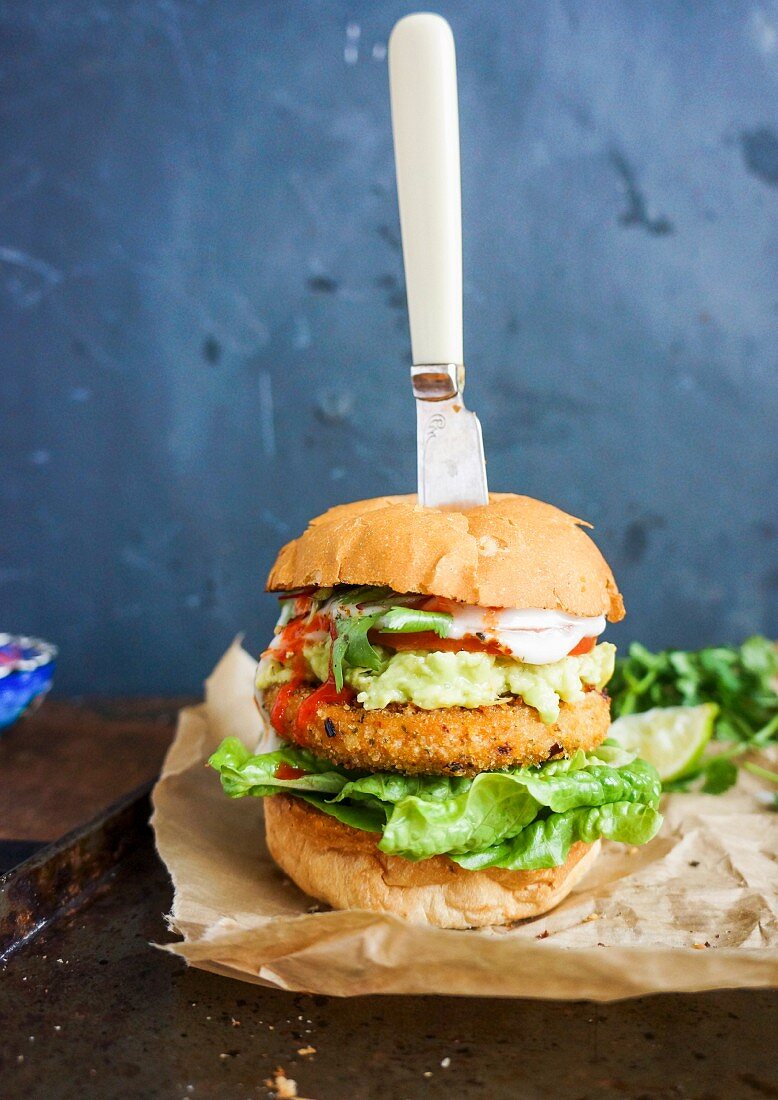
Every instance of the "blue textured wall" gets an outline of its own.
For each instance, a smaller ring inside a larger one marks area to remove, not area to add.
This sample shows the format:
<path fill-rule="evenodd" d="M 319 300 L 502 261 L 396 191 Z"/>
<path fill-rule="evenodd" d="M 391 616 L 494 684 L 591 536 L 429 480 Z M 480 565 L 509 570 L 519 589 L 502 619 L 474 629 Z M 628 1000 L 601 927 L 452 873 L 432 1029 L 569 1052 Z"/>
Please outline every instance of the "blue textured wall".
<path fill-rule="evenodd" d="M 413 5 L 396 2 L 29 0 L 2 4 L 0 242 L 2 506 L 0 629 L 37 632 L 61 644 L 60 691 L 193 690 L 237 630 L 257 645 L 270 630 L 275 604 L 261 586 L 277 547 L 332 502 L 414 488 L 414 421 L 390 134 L 385 45 L 392 24 Z M 469 402 L 482 417 L 492 487 L 537 495 L 590 519 L 625 593 L 630 614 L 615 639 L 693 645 L 778 629 L 776 616 L 778 225 L 778 9 L 767 3 L 598 0 L 536 3 L 463 0 L 437 4 L 457 35 L 461 108 Z"/>

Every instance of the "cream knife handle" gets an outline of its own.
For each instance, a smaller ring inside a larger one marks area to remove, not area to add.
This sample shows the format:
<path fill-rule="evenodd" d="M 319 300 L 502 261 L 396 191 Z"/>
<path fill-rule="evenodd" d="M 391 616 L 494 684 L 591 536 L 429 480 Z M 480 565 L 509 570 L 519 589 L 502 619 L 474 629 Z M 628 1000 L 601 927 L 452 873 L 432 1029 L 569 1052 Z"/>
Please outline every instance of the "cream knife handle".
<path fill-rule="evenodd" d="M 461 207 L 459 135 L 455 48 L 451 28 L 441 16 L 421 12 L 401 19 L 392 30 L 388 50 L 391 106 L 400 218 L 413 358 L 413 364 L 463 364 Z"/>

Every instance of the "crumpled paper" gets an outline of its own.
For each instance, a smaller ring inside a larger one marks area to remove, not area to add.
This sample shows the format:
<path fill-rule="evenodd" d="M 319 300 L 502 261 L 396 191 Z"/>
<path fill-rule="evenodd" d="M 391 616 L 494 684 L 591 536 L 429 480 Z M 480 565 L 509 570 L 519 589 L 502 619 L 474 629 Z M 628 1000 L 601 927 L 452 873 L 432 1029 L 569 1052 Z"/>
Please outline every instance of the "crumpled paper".
<path fill-rule="evenodd" d="M 177 732 L 153 795 L 157 848 L 171 875 L 176 893 L 168 924 L 184 939 L 164 947 L 197 967 L 271 987 L 340 996 L 382 993 L 452 994 L 608 1001 L 648 993 L 778 985 L 778 814 L 765 809 L 762 784 L 744 771 L 737 787 L 724 796 L 675 795 L 664 798 L 665 823 L 659 836 L 641 849 L 603 841 L 603 854 L 576 890 L 552 913 L 510 927 L 460 932 L 415 925 L 393 916 L 365 911 L 330 911 L 299 891 L 274 864 L 264 842 L 262 799 L 229 800 L 222 794 L 218 776 L 204 762 L 224 736 L 237 735 L 251 748 L 271 749 L 276 743 L 254 706 L 252 684 L 255 662 L 235 641 L 207 681 L 205 704 L 181 711 Z"/>

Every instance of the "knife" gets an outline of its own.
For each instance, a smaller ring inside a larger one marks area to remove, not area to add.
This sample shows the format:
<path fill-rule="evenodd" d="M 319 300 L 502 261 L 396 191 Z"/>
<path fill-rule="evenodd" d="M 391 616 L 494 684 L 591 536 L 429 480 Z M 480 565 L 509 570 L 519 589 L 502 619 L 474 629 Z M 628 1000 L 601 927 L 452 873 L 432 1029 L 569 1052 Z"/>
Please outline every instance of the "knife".
<path fill-rule="evenodd" d="M 476 415 L 465 408 L 462 396 L 466 372 L 463 363 L 461 209 L 458 107 L 454 39 L 448 23 L 438 15 L 420 12 L 401 19 L 392 30 L 388 50 L 391 107 L 400 218 L 413 360 L 411 377 L 417 413 L 418 500 L 425 507 L 466 508 L 489 503 L 481 428 Z"/>

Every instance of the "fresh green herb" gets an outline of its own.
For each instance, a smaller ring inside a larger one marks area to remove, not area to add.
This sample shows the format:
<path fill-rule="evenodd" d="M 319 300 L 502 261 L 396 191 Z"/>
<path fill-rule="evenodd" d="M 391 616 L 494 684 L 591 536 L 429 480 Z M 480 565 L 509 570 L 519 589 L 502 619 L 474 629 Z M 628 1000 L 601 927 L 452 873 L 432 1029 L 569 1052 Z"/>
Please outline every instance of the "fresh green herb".
<path fill-rule="evenodd" d="M 364 668 L 380 672 L 386 664 L 385 658 L 369 641 L 368 634 L 371 629 L 400 633 L 433 631 L 441 637 L 447 637 L 453 620 L 451 615 L 439 612 L 430 612 L 394 605 L 398 597 L 386 588 L 362 587 L 348 590 L 339 596 L 333 608 L 335 635 L 332 648 L 332 669 L 337 691 L 343 689 L 343 667 Z M 370 609 L 364 612 L 359 610 L 360 605 Z"/>
<path fill-rule="evenodd" d="M 369 615 L 353 616 L 341 616 L 335 618 L 336 635 L 332 648 L 332 667 L 337 691 L 343 690 L 343 664 L 353 667 L 367 668 L 379 672 L 384 664 L 380 654 L 369 641 L 367 635 L 381 617 L 382 612 Z"/>
<path fill-rule="evenodd" d="M 712 794 L 722 794 L 736 784 L 738 771 L 733 761 L 725 756 L 718 755 L 711 758 L 703 767 L 704 781 L 702 787 L 702 792 Z"/>
<path fill-rule="evenodd" d="M 715 702 L 720 708 L 716 735 L 722 740 L 751 740 L 755 737 L 763 738 L 765 726 L 770 726 L 769 739 L 778 731 L 778 699 L 773 682 L 778 673 L 778 652 L 772 642 L 762 637 L 752 637 L 738 647 L 712 647 L 693 652 L 667 650 L 654 654 L 638 643 L 631 644 L 628 657 L 617 661 L 616 670 L 609 688 L 615 717 L 660 706 L 687 705 Z"/>
<path fill-rule="evenodd" d="M 750 761 L 743 763 L 743 768 L 756 776 L 778 786 L 778 772 L 773 771 L 763 767 Z M 771 795 L 766 794 L 765 798 L 765 802 L 769 809 L 773 811 L 778 811 L 778 790 Z"/>
<path fill-rule="evenodd" d="M 387 632 L 408 633 L 432 631 L 443 639 L 449 635 L 453 617 L 448 613 L 417 610 L 409 608 L 392 607 L 380 620 L 380 630 Z"/>
<path fill-rule="evenodd" d="M 778 785 L 778 772 L 773 771 L 765 768 L 752 762 L 745 762 L 743 767 L 756 776 Z"/>
<path fill-rule="evenodd" d="M 609 686 L 614 717 L 645 711 L 654 707 L 693 706 L 713 701 L 719 708 L 714 737 L 724 746 L 715 754 L 706 756 L 688 773 L 664 785 L 667 791 L 688 790 L 693 783 L 701 780 L 704 793 L 718 794 L 728 790 L 737 780 L 737 758 L 747 751 L 763 748 L 778 739 L 778 651 L 773 643 L 764 637 L 754 636 L 739 646 L 710 647 L 694 652 L 671 650 L 652 653 L 638 643 L 633 643 L 626 658 L 617 661 L 615 674 Z M 778 775 L 756 765 L 744 764 L 747 769 L 769 781 L 778 783 Z"/>
<path fill-rule="evenodd" d="M 351 606 L 374 604 L 380 603 L 393 595 L 389 587 L 369 586 L 359 586 L 337 590 L 337 601 L 340 605 Z"/>

